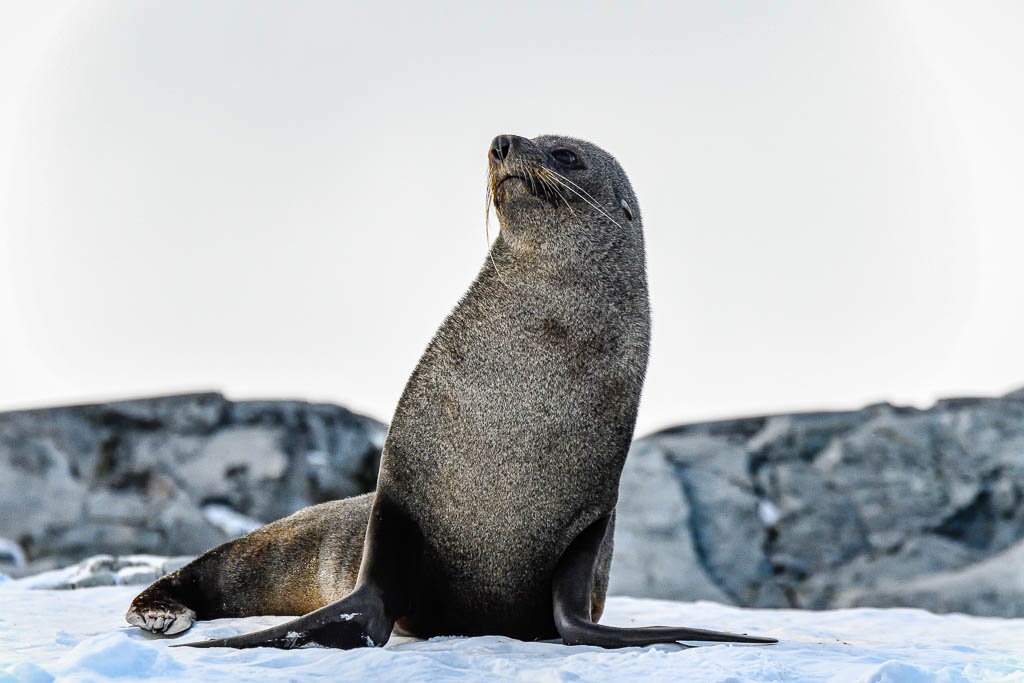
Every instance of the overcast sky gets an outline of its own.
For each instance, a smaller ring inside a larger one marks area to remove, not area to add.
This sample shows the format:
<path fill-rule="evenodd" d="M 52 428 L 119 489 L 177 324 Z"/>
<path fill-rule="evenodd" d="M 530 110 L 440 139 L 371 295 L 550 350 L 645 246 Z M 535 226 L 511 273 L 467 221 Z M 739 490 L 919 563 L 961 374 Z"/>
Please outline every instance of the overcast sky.
<path fill-rule="evenodd" d="M 0 7 L 0 409 L 214 388 L 234 397 L 290 397 L 338 402 L 387 420 L 419 353 L 484 261 L 484 154 L 493 135 L 559 133 L 590 139 L 618 156 L 634 184 L 645 218 L 654 324 L 652 358 L 639 420 L 641 432 L 685 420 L 891 401 L 924 405 L 942 395 L 998 394 L 1024 384 L 1024 49 L 1020 40 L 1024 3 L 955 2 L 421 3 L 200 2 L 10 2 Z"/>

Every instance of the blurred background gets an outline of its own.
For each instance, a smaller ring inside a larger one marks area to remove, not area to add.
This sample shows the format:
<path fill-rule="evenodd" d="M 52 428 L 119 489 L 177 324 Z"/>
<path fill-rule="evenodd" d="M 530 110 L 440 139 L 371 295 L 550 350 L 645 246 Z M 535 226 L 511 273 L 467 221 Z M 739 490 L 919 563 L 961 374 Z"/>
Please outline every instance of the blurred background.
<path fill-rule="evenodd" d="M 1014 2 L 822 2 L 548 3 L 518 3 L 5 2 L 0 25 L 0 409 L 211 388 L 239 397 L 281 396 L 339 402 L 387 421 L 408 375 L 436 327 L 484 262 L 484 152 L 495 133 L 563 133 L 592 140 L 617 155 L 634 182 L 646 221 L 654 321 L 652 360 L 637 430 L 641 433 L 684 420 L 893 401 L 923 406 L 945 395 L 1004 393 L 1023 381 L 1024 187 L 1024 50 L 1018 41 L 1024 6 Z"/>
<path fill-rule="evenodd" d="M 372 489 L 386 422 L 423 347 L 485 261 L 484 155 L 495 134 L 565 134 L 589 139 L 617 155 L 633 181 L 645 219 L 654 323 L 652 358 L 634 444 L 623 479 L 612 592 L 766 606 L 822 607 L 907 604 L 945 611 L 1024 616 L 1024 391 L 1024 226 L 1024 51 L 1020 39 L 1024 5 L 1016 2 L 786 2 L 578 3 L 106 2 L 0 3 L 0 412 L 86 402 L 92 406 L 0 413 L 0 570 L 17 575 L 59 566 L 98 552 L 192 554 L 305 505 Z M 110 560 L 100 572 L 109 582 L 132 563 Z M 117 398 L 188 395 L 122 403 Z"/>

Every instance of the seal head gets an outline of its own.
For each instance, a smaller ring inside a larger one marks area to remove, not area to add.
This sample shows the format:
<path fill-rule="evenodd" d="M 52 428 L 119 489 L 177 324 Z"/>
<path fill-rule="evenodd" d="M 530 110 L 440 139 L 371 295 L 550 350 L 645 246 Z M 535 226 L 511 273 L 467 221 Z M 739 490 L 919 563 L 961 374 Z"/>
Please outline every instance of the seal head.
<path fill-rule="evenodd" d="M 642 245 L 642 224 L 635 196 L 624 171 L 612 155 L 592 143 L 564 136 L 546 135 L 531 139 L 513 135 L 499 135 L 492 142 L 488 153 L 490 194 L 505 235 L 513 246 L 558 248 L 564 258 L 566 250 L 581 257 L 586 250 L 605 249 L 627 238 Z"/>

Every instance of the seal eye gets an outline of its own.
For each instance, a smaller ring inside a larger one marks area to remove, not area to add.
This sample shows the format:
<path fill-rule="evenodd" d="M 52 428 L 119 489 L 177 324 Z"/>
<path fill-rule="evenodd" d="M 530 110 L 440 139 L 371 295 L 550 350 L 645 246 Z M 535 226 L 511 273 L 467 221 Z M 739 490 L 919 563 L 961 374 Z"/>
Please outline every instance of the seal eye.
<path fill-rule="evenodd" d="M 559 163 L 564 166 L 574 166 L 578 164 L 579 160 L 575 153 L 574 153 L 568 149 L 563 148 L 559 148 L 551 151 L 551 156 Z"/>

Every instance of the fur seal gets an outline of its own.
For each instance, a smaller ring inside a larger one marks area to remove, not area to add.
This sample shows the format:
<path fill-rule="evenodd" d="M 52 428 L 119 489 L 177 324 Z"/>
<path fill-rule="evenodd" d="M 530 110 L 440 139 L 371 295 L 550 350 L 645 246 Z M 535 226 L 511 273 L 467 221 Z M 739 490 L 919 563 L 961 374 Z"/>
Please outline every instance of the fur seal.
<path fill-rule="evenodd" d="M 185 631 L 195 619 L 263 614 L 301 614 L 305 616 L 260 632 L 187 645 L 201 647 L 299 647 L 311 643 L 340 648 L 384 645 L 394 629 L 411 636 L 502 635 L 529 640 L 561 637 L 565 643 L 619 647 L 685 640 L 772 643 L 774 639 L 687 628 L 614 628 L 598 624 L 607 590 L 619 480 L 631 440 L 648 359 L 650 323 L 642 223 L 636 197 L 622 168 L 611 155 L 589 142 L 560 136 L 522 137 L 502 134 L 489 147 L 489 195 L 502 226 L 481 271 L 432 340 L 405 386 L 385 441 L 376 493 L 310 507 L 215 549 L 149 587 L 132 602 L 126 620 L 147 630 L 169 634 Z"/>

